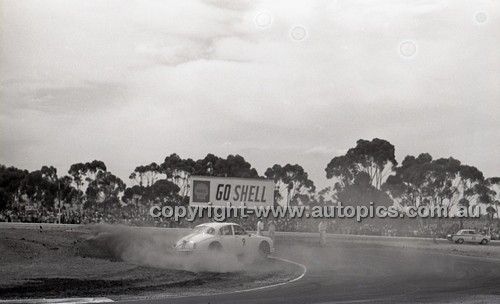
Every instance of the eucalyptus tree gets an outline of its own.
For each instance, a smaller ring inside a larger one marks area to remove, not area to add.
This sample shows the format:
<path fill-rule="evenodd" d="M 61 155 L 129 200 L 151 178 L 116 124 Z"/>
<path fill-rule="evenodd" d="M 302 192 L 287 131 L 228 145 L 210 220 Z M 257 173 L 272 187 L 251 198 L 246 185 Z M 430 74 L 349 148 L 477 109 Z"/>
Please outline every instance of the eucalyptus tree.
<path fill-rule="evenodd" d="M 334 157 L 328 164 L 325 170 L 327 179 L 335 178 L 336 182 L 334 186 L 338 191 L 348 185 L 353 184 L 358 174 L 362 172 L 366 173 L 369 177 L 369 181 L 375 188 L 380 189 L 386 178 L 392 173 L 394 168 L 397 164 L 395 157 L 395 148 L 391 143 L 382 139 L 376 138 L 371 141 L 360 139 L 354 148 L 349 149 L 345 155 Z"/>
<path fill-rule="evenodd" d="M 267 169 L 264 175 L 275 182 L 275 199 L 280 200 L 285 199 L 285 204 L 288 206 L 292 204 L 296 205 L 302 200 L 311 195 L 315 190 L 314 182 L 310 179 L 307 172 L 300 165 L 296 164 L 295 165 L 287 164 L 283 167 L 276 163 L 274 166 Z"/>
<path fill-rule="evenodd" d="M 93 193 L 92 189 L 88 191 L 88 186 L 96 180 L 102 173 L 107 171 L 107 168 L 104 162 L 97 160 L 92 161 L 84 163 L 76 163 L 71 165 L 69 171 L 68 169 L 68 174 L 73 178 L 73 182 L 76 186 L 77 191 L 78 195 L 78 203 L 83 206 L 84 193 L 88 192 Z"/>
<path fill-rule="evenodd" d="M 3 165 L 0 165 L 0 210 L 13 207 L 19 203 L 21 196 L 21 186 L 22 182 L 29 173 L 27 170 L 22 170 L 15 167 L 7 167 Z"/>

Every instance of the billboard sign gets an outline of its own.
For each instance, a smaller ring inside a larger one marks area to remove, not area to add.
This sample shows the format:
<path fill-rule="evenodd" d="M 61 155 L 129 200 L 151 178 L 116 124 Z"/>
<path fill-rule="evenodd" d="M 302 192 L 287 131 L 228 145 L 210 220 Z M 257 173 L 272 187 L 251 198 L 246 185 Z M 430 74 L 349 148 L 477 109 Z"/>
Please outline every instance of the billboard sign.
<path fill-rule="evenodd" d="M 214 177 L 204 176 L 192 176 L 190 182 L 190 205 L 199 206 L 228 206 L 229 201 L 233 207 L 240 207 L 242 202 L 248 207 L 273 206 L 274 196 L 274 184 L 273 180 L 263 179 L 237 178 Z"/>

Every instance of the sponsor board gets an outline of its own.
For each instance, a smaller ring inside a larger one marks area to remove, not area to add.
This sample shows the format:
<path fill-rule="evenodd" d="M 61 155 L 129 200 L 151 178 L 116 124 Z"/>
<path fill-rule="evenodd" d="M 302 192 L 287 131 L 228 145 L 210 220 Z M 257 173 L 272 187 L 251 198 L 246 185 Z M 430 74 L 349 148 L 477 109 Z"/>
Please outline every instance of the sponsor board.
<path fill-rule="evenodd" d="M 202 176 L 192 176 L 190 180 L 190 205 L 197 206 L 216 206 L 227 207 L 229 202 L 231 206 L 240 207 L 243 202 L 248 207 L 273 206 L 274 194 L 274 183 L 272 180 L 262 179 L 238 178 L 212 177 Z"/>

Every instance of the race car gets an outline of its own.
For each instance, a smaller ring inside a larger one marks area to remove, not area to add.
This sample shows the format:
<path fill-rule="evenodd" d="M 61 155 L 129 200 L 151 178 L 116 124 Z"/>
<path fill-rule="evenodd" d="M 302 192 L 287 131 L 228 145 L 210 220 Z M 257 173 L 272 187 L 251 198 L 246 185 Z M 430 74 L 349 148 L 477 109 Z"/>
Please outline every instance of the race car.
<path fill-rule="evenodd" d="M 199 225 L 194 228 L 193 232 L 177 241 L 175 245 L 176 251 L 180 253 L 202 253 L 211 252 L 216 253 L 221 252 L 238 255 L 237 256 L 252 254 L 257 254 L 266 258 L 269 254 L 274 252 L 273 241 L 268 237 L 247 233 L 240 225 L 233 223 L 207 223 Z"/>
<path fill-rule="evenodd" d="M 471 229 L 461 229 L 463 230 L 459 230 L 456 234 L 451 234 L 447 235 L 447 239 L 450 241 L 460 244 L 465 243 L 463 242 L 478 243 L 484 245 L 488 244 L 492 238 L 488 235 L 484 235 L 476 232 L 475 230 Z"/>

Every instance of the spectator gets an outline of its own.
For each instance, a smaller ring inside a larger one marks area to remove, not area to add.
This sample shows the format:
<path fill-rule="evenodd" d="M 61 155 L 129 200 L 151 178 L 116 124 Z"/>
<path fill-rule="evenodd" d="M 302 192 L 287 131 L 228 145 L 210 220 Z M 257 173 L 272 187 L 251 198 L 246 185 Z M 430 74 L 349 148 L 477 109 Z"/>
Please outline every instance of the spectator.
<path fill-rule="evenodd" d="M 262 232 L 264 229 L 264 223 L 262 219 L 263 218 L 260 218 L 257 224 L 256 234 L 260 236 L 261 234 L 262 236 Z"/>
<path fill-rule="evenodd" d="M 320 244 L 322 245 L 326 245 L 326 235 L 327 223 L 325 221 L 321 221 L 318 226 L 318 230 L 320 235 Z"/>
<path fill-rule="evenodd" d="M 274 243 L 275 237 L 275 233 L 276 225 L 273 219 L 271 219 L 268 223 L 268 232 L 269 236 L 272 240 Z"/>

